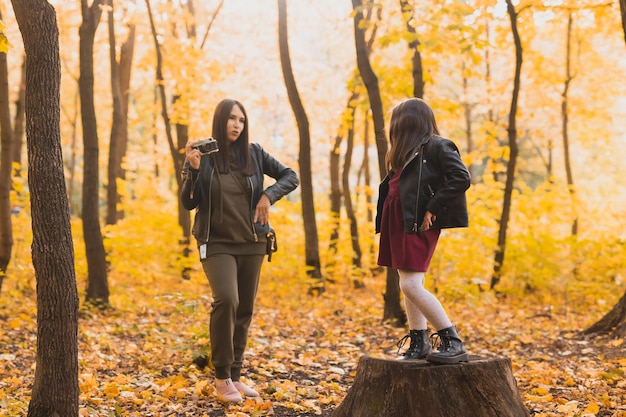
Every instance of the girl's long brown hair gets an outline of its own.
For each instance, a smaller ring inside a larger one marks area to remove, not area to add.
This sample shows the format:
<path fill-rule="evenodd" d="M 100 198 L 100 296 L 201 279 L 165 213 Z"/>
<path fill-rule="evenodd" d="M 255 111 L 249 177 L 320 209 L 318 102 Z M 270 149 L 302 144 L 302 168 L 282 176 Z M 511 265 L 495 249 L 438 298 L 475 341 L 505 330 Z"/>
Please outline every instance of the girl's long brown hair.
<path fill-rule="evenodd" d="M 223 99 L 217 106 L 214 113 L 212 131 L 213 138 L 217 141 L 219 152 L 212 154 L 216 163 L 220 173 L 225 173 L 229 172 L 229 159 L 230 153 L 235 160 L 239 169 L 247 175 L 253 174 L 256 168 L 250 154 L 249 145 L 248 127 L 249 125 L 247 113 L 244 107 L 239 101 L 231 99 Z M 239 137 L 235 142 L 229 143 L 227 135 L 227 126 L 231 111 L 236 104 L 244 115 L 245 121 L 244 127 Z"/>
<path fill-rule="evenodd" d="M 390 147 L 385 158 L 385 162 L 388 172 L 392 172 L 401 169 L 414 151 L 418 147 L 434 135 L 438 135 L 439 132 L 433 112 L 431 108 L 424 100 L 417 98 L 409 98 L 396 105 L 392 110 L 390 125 Z"/>

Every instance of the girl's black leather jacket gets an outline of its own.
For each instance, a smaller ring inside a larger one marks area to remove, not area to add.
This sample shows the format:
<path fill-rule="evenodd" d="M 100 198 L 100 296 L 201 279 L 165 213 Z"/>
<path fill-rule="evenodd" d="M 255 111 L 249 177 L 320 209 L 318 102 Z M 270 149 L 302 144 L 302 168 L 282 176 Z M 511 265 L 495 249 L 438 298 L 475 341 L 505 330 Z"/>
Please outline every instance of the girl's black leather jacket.
<path fill-rule="evenodd" d="M 461 159 L 457 146 L 450 140 L 438 136 L 434 136 L 418 148 L 406 163 L 401 173 L 400 182 L 400 191 L 404 222 L 405 233 L 416 233 L 421 230 L 421 225 L 427 210 L 436 215 L 436 219 L 431 228 L 441 228 L 468 227 L 468 213 L 465 192 L 470 187 L 470 173 Z M 381 216 L 384 203 L 389 191 L 389 174 L 380 183 L 375 227 L 376 233 L 380 232 Z"/>
<path fill-rule="evenodd" d="M 295 189 L 299 184 L 299 180 L 295 171 L 284 165 L 268 153 L 258 144 L 252 143 L 250 147 L 251 156 L 257 168 L 256 172 L 248 177 L 252 187 L 252 194 L 250 212 L 251 227 L 255 236 L 265 236 L 269 230 L 269 224 L 262 225 L 258 222 L 253 224 L 254 211 L 262 193 L 268 195 L 271 205 Z M 182 174 L 183 180 L 181 191 L 181 203 L 188 210 L 196 209 L 194 224 L 192 232 L 197 241 L 198 245 L 208 242 L 210 230 L 210 190 L 214 172 L 214 166 L 209 155 L 202 157 L 199 170 L 191 167 L 188 160 L 185 161 Z M 264 189 L 263 183 L 264 175 L 274 178 L 276 182 Z"/>

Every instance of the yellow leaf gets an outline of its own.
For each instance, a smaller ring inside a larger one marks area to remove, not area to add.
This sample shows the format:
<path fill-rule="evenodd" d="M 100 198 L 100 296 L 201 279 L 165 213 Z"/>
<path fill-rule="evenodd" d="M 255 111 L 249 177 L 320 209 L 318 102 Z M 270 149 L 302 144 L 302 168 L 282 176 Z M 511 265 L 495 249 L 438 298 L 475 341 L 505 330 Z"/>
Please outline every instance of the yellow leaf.
<path fill-rule="evenodd" d="M 79 385 L 81 393 L 87 393 L 96 390 L 98 386 L 98 382 L 96 378 L 95 378 L 93 374 L 81 374 L 79 378 Z"/>
<path fill-rule="evenodd" d="M 10 43 L 9 43 L 7 38 L 4 34 L 0 32 L 0 53 L 7 53 L 10 46 Z"/>
<path fill-rule="evenodd" d="M 565 404 L 559 405 L 557 408 L 558 411 L 562 413 L 572 413 L 577 411 L 578 407 L 578 401 L 572 400 Z"/>
<path fill-rule="evenodd" d="M 205 391 L 208 384 L 208 381 L 206 380 L 200 380 L 195 383 L 195 389 L 197 394 L 202 394 L 207 392 Z"/>
<path fill-rule="evenodd" d="M 113 383 L 108 383 L 110 384 L 107 384 L 104 390 L 104 394 L 109 398 L 116 398 L 119 394 L 119 389 L 117 385 Z"/>
<path fill-rule="evenodd" d="M 595 416 L 599 411 L 599 405 L 595 402 L 591 402 L 587 407 L 582 413 L 582 417 L 589 416 L 587 417 Z"/>

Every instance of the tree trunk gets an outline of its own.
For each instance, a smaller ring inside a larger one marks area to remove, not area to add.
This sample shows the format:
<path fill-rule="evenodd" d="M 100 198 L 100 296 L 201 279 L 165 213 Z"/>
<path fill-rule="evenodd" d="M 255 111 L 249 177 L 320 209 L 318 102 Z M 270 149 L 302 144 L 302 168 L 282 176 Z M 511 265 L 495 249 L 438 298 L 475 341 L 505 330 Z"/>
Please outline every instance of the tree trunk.
<path fill-rule="evenodd" d="M 336 263 L 335 256 L 337 252 L 337 245 L 340 233 L 341 217 L 341 196 L 342 194 L 340 182 L 340 168 L 341 146 L 343 139 L 343 127 L 340 127 L 330 152 L 329 159 L 330 193 L 329 197 L 330 201 L 330 216 L 332 220 L 331 231 L 329 238 L 328 262 L 326 266 L 327 271 L 333 271 Z"/>
<path fill-rule="evenodd" d="M 161 103 L 161 113 L 164 123 L 166 136 L 167 138 L 174 169 L 176 181 L 179 189 L 182 184 L 182 179 L 181 175 L 183 164 L 181 160 L 178 156 L 178 148 L 174 143 L 168 109 L 164 84 L 163 69 L 163 60 L 155 23 L 150 2 L 149 0 L 145 0 L 149 17 L 152 36 L 154 41 L 157 60 L 156 67 L 156 82 L 158 93 Z"/>
<path fill-rule="evenodd" d="M 326 267 L 327 272 L 332 276 L 337 260 L 336 256 L 341 224 L 341 196 L 342 194 L 340 182 L 340 165 L 341 145 L 343 140 L 342 133 L 343 128 L 340 128 L 330 152 L 329 159 L 330 191 L 329 197 L 330 201 L 331 232 L 329 238 L 328 259 Z"/>
<path fill-rule="evenodd" d="M 186 157 L 185 152 L 185 146 L 189 139 L 189 116 L 190 110 L 188 104 L 180 104 L 189 102 L 186 100 L 180 100 L 182 95 L 175 95 L 172 100 L 172 105 L 175 112 L 179 115 L 178 121 L 175 125 L 175 129 L 177 136 L 178 157 L 182 166 Z M 189 257 L 191 253 L 191 216 L 189 211 L 184 208 L 180 199 L 177 200 L 178 222 L 182 232 L 182 237 L 179 241 L 182 248 L 182 257 L 185 259 Z M 185 23 L 187 37 L 191 46 L 197 38 L 197 33 L 195 21 L 195 11 L 193 1 L 189 0 L 183 6 L 186 10 L 186 14 L 190 17 Z M 181 273 L 183 279 L 188 280 L 191 278 L 190 274 L 192 269 L 187 266 L 183 266 Z"/>
<path fill-rule="evenodd" d="M 191 251 L 191 218 L 190 211 L 184 208 L 181 199 L 177 199 L 178 222 L 182 232 L 182 238 L 178 240 L 182 248 L 182 254 L 183 259 L 189 258 Z M 182 158 L 181 164 L 184 164 L 185 153 L 184 151 L 188 138 L 188 125 L 176 124 L 177 141 L 180 151 L 177 158 Z M 191 268 L 187 266 L 182 266 L 181 277 L 185 280 L 191 279 Z"/>
<path fill-rule="evenodd" d="M 319 293 L 324 291 L 324 282 L 321 272 L 318 235 L 314 207 L 311 160 L 311 143 L 308 118 L 299 95 L 292 69 L 289 52 L 287 22 L 286 0 L 278 0 L 279 43 L 281 66 L 290 104 L 294 113 L 299 133 L 299 165 L 301 188 L 302 208 L 305 236 L 305 258 L 308 275 L 316 280 L 309 292 Z"/>
<path fill-rule="evenodd" d="M 369 163 L 370 157 L 369 151 L 370 147 L 370 142 L 369 137 L 370 133 L 369 126 L 369 120 L 370 110 L 368 109 L 364 117 L 363 130 L 363 148 L 364 150 L 361 164 L 358 176 L 359 179 L 358 188 L 362 190 L 362 195 L 365 200 L 366 208 L 366 219 L 368 224 L 373 225 L 374 219 L 374 212 L 373 207 L 375 207 L 374 197 L 373 188 L 371 182 L 371 175 Z M 384 268 L 377 265 L 377 248 L 373 239 L 367 249 L 373 262 L 370 268 L 373 272 L 381 272 Z M 360 182 L 362 177 L 363 183 L 361 184 Z"/>
<path fill-rule="evenodd" d="M 375 136 L 378 154 L 379 172 L 381 179 L 386 175 L 385 158 L 387 151 L 387 142 L 382 101 L 377 77 L 372 68 L 369 59 L 368 47 L 365 38 L 365 33 L 364 29 L 360 27 L 360 23 L 364 18 L 361 10 L 362 4 L 362 0 L 352 0 L 354 12 L 354 25 L 355 43 L 357 58 L 357 64 L 359 72 L 367 90 L 374 124 Z"/>
<path fill-rule="evenodd" d="M 58 32 L 54 8 L 45 0 L 13 0 L 13 5 L 24 43 L 26 54 L 26 128 L 28 148 L 28 180 L 30 191 L 33 239 L 32 244 L 32 258 L 37 286 L 37 350 L 35 375 L 27 417 L 78 416 L 79 393 L 78 378 L 78 297 L 75 278 L 73 245 L 61 147 L 60 122 L 60 83 L 61 77 Z"/>
<path fill-rule="evenodd" d="M 463 94 L 464 98 L 461 103 L 464 111 L 466 140 L 466 153 L 470 154 L 474 150 L 472 130 L 472 111 L 473 107 L 470 101 L 471 93 L 470 95 L 469 86 L 470 80 L 464 75 L 462 76 Z M 473 164 L 468 165 L 468 170 L 472 182 L 476 181 L 474 174 L 474 168 Z M 462 72 L 465 73 L 465 62 L 462 63 Z"/>
<path fill-rule="evenodd" d="M 128 133 L 127 129 L 128 123 L 129 89 L 135 39 L 135 24 L 128 25 L 128 34 L 120 49 L 120 57 L 118 62 L 116 54 L 115 26 L 114 17 L 114 5 L 113 0 L 108 0 L 111 4 L 108 14 L 109 41 L 110 47 L 111 84 L 113 103 L 113 110 L 108 164 L 107 207 L 106 224 L 115 224 L 124 217 L 124 212 L 120 205 L 121 199 L 117 181 L 125 179 L 125 172 L 122 165 L 127 149 Z"/>
<path fill-rule="evenodd" d="M 378 160 L 380 179 L 384 178 L 386 174 L 385 159 L 387 151 L 387 140 L 385 130 L 384 115 L 381 97 L 377 77 L 372 68 L 369 59 L 367 43 L 365 41 L 364 29 L 360 27 L 360 23 L 363 19 L 363 14 L 361 10 L 362 4 L 362 0 L 352 0 L 354 15 L 354 25 L 355 43 L 357 58 L 357 64 L 360 74 L 367 89 L 374 126 L 376 144 L 378 153 Z M 388 267 L 387 276 L 386 292 L 384 295 L 384 313 L 383 320 L 401 322 L 406 319 L 400 303 L 400 291 L 397 272 Z"/>
<path fill-rule="evenodd" d="M 399 276 L 396 268 L 386 267 L 386 283 L 385 292 L 383 295 L 384 299 L 383 322 L 387 322 L 397 327 L 404 327 L 407 322 L 406 312 L 404 311 L 400 302 L 400 295 Z"/>
<path fill-rule="evenodd" d="M 364 150 L 362 159 L 358 174 L 358 184 L 359 188 L 365 190 L 363 194 L 366 201 L 366 218 L 368 223 L 372 223 L 374 219 L 373 209 L 374 203 L 372 200 L 373 193 L 368 191 L 372 189 L 371 180 L 371 176 L 369 162 L 369 133 L 370 135 L 369 126 L 369 108 L 364 115 L 363 132 L 363 148 Z M 363 184 L 360 183 L 361 177 L 363 180 Z"/>
<path fill-rule="evenodd" d="M 109 5 L 108 16 L 109 50 L 110 60 L 112 107 L 112 122 L 110 136 L 108 164 L 107 187 L 107 207 L 106 224 L 111 225 L 116 224 L 121 214 L 118 208 L 121 202 L 119 193 L 117 187 L 117 179 L 121 177 L 121 153 L 120 149 L 124 138 L 124 113 L 122 101 L 122 93 L 120 79 L 120 68 L 117 58 L 115 33 L 114 0 L 107 0 Z"/>
<path fill-rule="evenodd" d="M 174 140 L 167 102 L 163 72 L 163 58 L 150 1 L 146 0 L 147 7 L 157 60 L 156 69 L 156 87 L 161 103 L 161 111 L 174 168 L 178 189 L 182 184 L 182 178 L 181 173 L 185 158 L 184 148 L 189 139 L 188 133 L 189 129 L 188 123 L 189 109 L 185 105 L 186 100 L 181 100 L 181 95 L 173 95 L 172 100 L 172 108 L 180 115 L 179 122 L 174 124 L 174 129 L 176 133 L 176 143 Z M 191 252 L 190 244 L 191 240 L 191 220 L 189 211 L 184 208 L 178 199 L 177 204 L 178 222 L 182 232 L 182 236 L 179 240 L 182 250 L 181 256 L 186 259 Z M 191 18 L 190 24 L 185 24 L 187 37 L 193 43 L 196 37 L 195 12 L 193 2 L 189 1 L 182 5 L 186 12 Z M 181 273 L 183 279 L 190 279 L 190 268 L 183 266 Z M 211 23 L 215 18 L 221 7 L 221 3 L 217 10 L 212 16 Z M 159 176 L 158 164 L 155 164 L 155 176 Z M 172 25 L 173 36 L 176 36 L 176 26 Z M 206 41 L 211 25 L 210 23 L 205 36 Z M 153 135 L 154 144 L 156 145 L 156 135 Z"/>
<path fill-rule="evenodd" d="M 103 306 L 109 305 L 109 291 L 107 277 L 107 263 L 100 223 L 99 204 L 99 148 L 95 110 L 94 93 L 93 45 L 96 31 L 102 12 L 100 6 L 104 0 L 94 0 L 90 8 L 87 4 L 87 0 L 81 0 L 83 20 L 79 30 L 80 38 L 80 73 L 79 84 L 83 133 L 84 165 L 82 207 L 83 230 L 88 268 L 88 278 L 86 294 L 86 301 Z"/>
<path fill-rule="evenodd" d="M 333 417 L 526 417 L 530 415 L 519 396 L 517 385 L 511 369 L 511 363 L 508 358 L 486 359 L 471 357 L 469 362 L 456 365 L 432 365 L 425 361 L 398 361 L 363 356 L 359 362 L 354 383 L 341 404 L 334 410 Z"/>
<path fill-rule="evenodd" d="M 69 178 L 67 179 L 68 185 L 68 196 L 70 203 L 70 211 L 71 215 L 79 213 L 82 219 L 82 211 L 80 206 L 74 203 L 74 190 L 76 182 L 76 172 L 78 159 L 77 154 L 78 125 L 79 97 L 80 92 L 78 87 L 74 94 L 74 102 L 72 107 L 73 111 L 72 115 L 66 114 L 67 120 L 71 127 L 71 134 L 69 136 L 71 144 L 71 151 L 68 164 Z"/>
<path fill-rule="evenodd" d="M 12 184 L 12 153 L 13 131 L 11 125 L 11 117 L 9 95 L 7 56 L 6 52 L 0 52 L 0 161 L 0 292 L 1 290 L 4 277 L 9 263 L 11 259 L 13 243 L 11 213 L 11 202 L 10 195 Z M 0 13 L 0 22 L 3 16 Z"/>
<path fill-rule="evenodd" d="M 13 130 L 13 143 L 12 145 L 13 163 L 16 164 L 15 176 L 20 178 L 22 167 L 22 147 L 24 134 L 25 114 L 25 79 L 26 75 L 25 60 L 25 56 L 21 68 L 21 75 L 18 99 L 16 100 Z"/>
<path fill-rule="evenodd" d="M 359 94 L 353 89 L 347 101 L 334 143 L 329 156 L 330 191 L 330 207 L 331 217 L 333 221 L 329 242 L 329 260 L 327 265 L 327 269 L 333 271 L 336 259 L 335 256 L 337 252 L 337 245 L 340 231 L 341 215 L 341 204 L 342 192 L 340 180 L 341 145 L 343 141 L 343 136 L 345 132 L 346 116 L 354 113 L 355 101 Z"/>
<path fill-rule="evenodd" d="M 601 319 L 590 327 L 583 331 L 583 334 L 594 334 L 614 332 L 614 337 L 626 337 L 626 291 L 624 294 L 615 306 Z"/>
<path fill-rule="evenodd" d="M 572 206 L 574 210 L 574 219 L 572 223 L 571 232 L 572 236 L 578 236 L 578 214 L 576 198 L 570 155 L 570 149 L 568 123 L 569 119 L 568 108 L 568 94 L 570 85 L 573 78 L 571 70 L 571 51 L 572 23 L 572 12 L 569 12 L 568 17 L 566 49 L 566 63 L 565 68 L 566 72 L 562 97 L 561 109 L 562 113 L 562 132 L 564 159 L 568 189 L 572 200 Z"/>
<path fill-rule="evenodd" d="M 354 146 L 354 121 L 355 111 L 353 107 L 350 117 L 350 123 L 347 135 L 347 143 L 342 176 L 342 188 L 344 205 L 346 210 L 346 215 L 349 221 L 352 251 L 352 264 L 353 268 L 352 273 L 354 288 L 363 288 L 364 284 L 361 278 L 362 274 L 362 253 L 359 240 L 358 228 L 358 224 L 352 201 L 352 196 L 350 184 L 350 174 L 352 157 Z"/>
<path fill-rule="evenodd" d="M 508 13 L 510 17 L 512 32 L 514 40 L 516 56 L 516 60 L 513 91 L 508 121 L 509 159 L 507 164 L 506 177 L 502 209 L 499 225 L 498 241 L 497 248 L 494 255 L 494 268 L 490 286 L 492 290 L 499 282 L 501 277 L 507 241 L 507 232 L 510 215 L 518 152 L 516 120 L 517 105 L 520 87 L 520 81 L 523 53 L 521 42 L 517 26 L 517 14 L 511 0 L 506 0 Z"/>
<path fill-rule="evenodd" d="M 400 0 L 401 9 L 406 28 L 410 35 L 410 40 L 408 43 L 409 49 L 413 51 L 412 62 L 412 73 L 414 89 L 413 93 L 416 98 L 423 98 L 424 94 L 425 83 L 423 77 L 423 71 L 421 57 L 419 50 L 420 43 L 417 37 L 416 29 L 411 22 L 414 21 L 414 17 L 413 8 L 407 0 Z"/>

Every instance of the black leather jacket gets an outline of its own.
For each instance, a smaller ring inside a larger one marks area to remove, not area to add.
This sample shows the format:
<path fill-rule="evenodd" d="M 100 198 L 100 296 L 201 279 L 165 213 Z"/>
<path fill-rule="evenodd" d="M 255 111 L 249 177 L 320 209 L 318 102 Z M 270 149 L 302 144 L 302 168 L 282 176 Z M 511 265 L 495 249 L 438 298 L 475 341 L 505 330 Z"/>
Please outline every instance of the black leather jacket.
<path fill-rule="evenodd" d="M 431 228 L 441 228 L 468 227 L 468 213 L 465 192 L 470 187 L 470 173 L 461 158 L 457 147 L 451 140 L 435 136 L 418 148 L 402 169 L 400 180 L 400 191 L 404 222 L 405 233 L 416 233 L 420 230 L 426 211 L 433 213 L 437 217 Z M 384 203 L 389 191 L 389 176 L 387 175 L 380 184 L 375 227 L 376 233 L 380 232 L 381 216 Z M 421 149 L 422 156 L 418 157 Z"/>
<path fill-rule="evenodd" d="M 257 168 L 256 172 L 248 177 L 252 187 L 252 194 L 250 212 L 250 223 L 255 236 L 265 236 L 269 229 L 269 224 L 262 225 L 258 222 L 253 224 L 254 211 L 262 193 L 265 193 L 273 204 L 299 186 L 299 180 L 295 171 L 284 165 L 268 153 L 258 144 L 252 143 L 250 147 L 251 156 Z M 208 242 L 210 230 L 210 190 L 214 172 L 214 167 L 211 159 L 208 155 L 202 157 L 199 169 L 195 169 L 190 166 L 188 160 L 185 161 L 183 171 L 183 181 L 181 189 L 181 203 L 188 210 L 197 209 L 192 232 L 197 241 L 198 245 Z M 264 174 L 275 179 L 275 183 L 264 189 L 263 183 Z"/>

